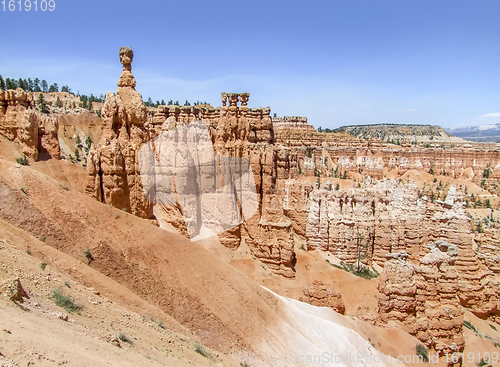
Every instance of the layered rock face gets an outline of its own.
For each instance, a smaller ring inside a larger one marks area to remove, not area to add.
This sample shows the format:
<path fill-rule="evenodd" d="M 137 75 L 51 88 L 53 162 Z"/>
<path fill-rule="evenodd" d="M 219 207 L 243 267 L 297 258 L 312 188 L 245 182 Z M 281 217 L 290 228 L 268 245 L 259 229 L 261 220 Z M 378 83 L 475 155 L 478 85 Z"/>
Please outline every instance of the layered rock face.
<path fill-rule="evenodd" d="M 315 128 L 311 125 L 307 123 L 307 117 L 293 116 L 285 116 L 281 118 L 276 117 L 272 119 L 274 129 L 277 131 L 282 129 L 315 132 Z"/>
<path fill-rule="evenodd" d="M 123 72 L 118 83 L 118 89 L 116 95 L 110 92 L 106 96 L 102 114 L 104 122 L 104 129 L 98 147 L 92 145 L 87 161 L 88 180 L 86 193 L 103 202 L 124 210 L 143 218 L 153 218 L 153 205 L 145 197 L 140 176 L 138 161 L 138 153 L 141 146 L 150 139 L 145 125 L 147 118 L 147 109 L 140 94 L 134 90 L 136 83 L 131 71 L 131 65 L 133 58 L 133 51 L 129 48 L 120 48 L 120 60 L 123 65 Z"/>
<path fill-rule="evenodd" d="M 418 199 L 418 190 L 414 183 L 400 184 L 393 181 L 383 181 L 372 184 L 368 178 L 363 188 L 353 188 L 345 190 L 337 190 L 330 184 L 325 184 L 320 187 L 314 187 L 310 193 L 307 203 L 309 209 L 306 223 L 306 235 L 308 248 L 318 248 L 330 252 L 346 262 L 353 262 L 357 257 L 357 244 L 358 238 L 362 239 L 364 245 L 368 245 L 369 255 L 366 259 L 370 265 L 373 260 L 383 265 L 386 253 L 409 250 L 411 254 L 418 255 L 419 246 L 426 240 L 426 234 L 420 224 L 425 218 L 426 208 L 425 203 Z"/>
<path fill-rule="evenodd" d="M 60 159 L 60 151 L 58 139 L 58 125 L 57 118 L 45 116 L 34 109 L 33 100 L 33 95 L 24 91 L 19 87 L 15 90 L 0 91 L 0 134 L 19 145 L 24 154 L 36 161 L 39 157 L 39 152 L 45 157 Z"/>
<path fill-rule="evenodd" d="M 419 260 L 417 266 L 407 262 L 408 254 L 404 252 L 387 254 L 387 259 L 379 284 L 379 314 L 377 318 L 377 324 L 392 327 L 399 327 L 418 338 L 433 352 L 444 358 L 446 354 L 459 353 L 464 350 L 464 341 L 462 333 L 463 321 L 463 313 L 457 293 L 459 288 L 458 272 L 455 264 L 458 254 L 457 247 L 445 241 L 437 241 L 427 246 L 431 251 Z M 461 361 L 457 361 L 456 365 L 461 365 Z"/>
<path fill-rule="evenodd" d="M 455 291 L 461 304 L 479 317 L 496 319 L 500 310 L 499 301 L 498 283 L 491 271 L 480 262 L 473 250 L 474 238 L 470 230 L 469 220 L 454 186 L 451 187 L 444 202 L 430 203 L 418 198 L 418 190 L 414 183 L 397 183 L 393 181 L 380 181 L 373 184 L 366 180 L 364 187 L 344 190 L 335 190 L 330 184 L 316 185 L 311 188 L 294 188 L 309 193 L 304 197 L 302 205 L 306 205 L 305 235 L 309 248 L 328 251 L 347 263 L 354 263 L 358 256 L 358 244 L 366 247 L 362 261 L 365 265 L 370 265 L 374 262 L 382 266 L 388 253 L 405 252 L 411 262 L 417 262 L 426 252 L 426 244 L 439 240 L 447 241 L 455 246 L 457 254 L 453 262 L 460 287 Z M 492 254 L 490 247 L 495 243 L 490 241 L 483 251 Z"/>

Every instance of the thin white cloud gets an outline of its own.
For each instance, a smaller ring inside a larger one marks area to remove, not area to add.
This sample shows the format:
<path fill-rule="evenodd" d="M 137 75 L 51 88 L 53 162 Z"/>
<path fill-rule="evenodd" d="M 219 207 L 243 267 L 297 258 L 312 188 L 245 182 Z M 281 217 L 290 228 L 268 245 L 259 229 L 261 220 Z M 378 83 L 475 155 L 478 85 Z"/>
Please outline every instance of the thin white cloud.
<path fill-rule="evenodd" d="M 500 117 L 500 112 L 496 112 L 494 113 L 490 113 L 479 116 L 481 118 L 499 117 Z"/>

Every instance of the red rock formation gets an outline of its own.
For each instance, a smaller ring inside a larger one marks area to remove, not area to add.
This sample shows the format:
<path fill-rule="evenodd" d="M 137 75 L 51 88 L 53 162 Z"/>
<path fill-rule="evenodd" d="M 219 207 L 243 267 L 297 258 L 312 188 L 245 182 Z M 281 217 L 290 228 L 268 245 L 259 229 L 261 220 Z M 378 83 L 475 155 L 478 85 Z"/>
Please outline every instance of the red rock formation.
<path fill-rule="evenodd" d="M 40 158 L 41 160 L 43 155 L 45 158 L 49 158 L 60 159 L 61 151 L 58 139 L 58 131 L 59 125 L 57 117 L 51 116 L 42 116 L 38 134 L 39 138 L 39 146 Z"/>
<path fill-rule="evenodd" d="M 413 258 L 417 256 L 419 247 L 425 239 L 425 234 L 420 224 L 425 218 L 425 205 L 418 197 L 417 187 L 413 183 L 405 184 L 388 181 L 379 182 L 372 185 L 367 181 L 364 187 L 344 190 L 336 190 L 330 183 L 312 189 L 305 204 L 309 207 L 306 225 L 306 235 L 308 243 L 308 248 L 320 248 L 333 254 L 342 260 L 351 263 L 357 259 L 357 245 L 358 237 L 362 239 L 363 245 L 368 244 L 369 255 L 365 261 L 368 265 L 373 261 L 382 265 L 388 252 L 408 251 Z"/>
<path fill-rule="evenodd" d="M 327 307 L 331 308 L 340 314 L 344 314 L 345 310 L 345 306 L 341 294 L 333 289 L 329 289 L 320 281 L 313 281 L 312 285 L 304 288 L 304 297 L 300 297 L 298 301 L 304 302 L 320 307 Z"/>
<path fill-rule="evenodd" d="M 427 246 L 432 251 L 420 260 L 419 275 L 417 282 L 417 292 L 416 296 L 417 306 L 416 324 L 418 329 L 414 335 L 442 358 L 449 354 L 463 352 L 464 346 L 462 331 L 464 319 L 460 301 L 457 295 L 460 285 L 458 272 L 455 263 L 458 256 L 457 247 L 445 241 L 437 241 Z M 450 361 L 448 365 L 461 365 L 463 361 L 459 360 L 456 364 Z"/>
<path fill-rule="evenodd" d="M 407 262 L 408 255 L 404 252 L 388 254 L 379 285 L 379 314 L 376 321 L 380 325 L 392 327 L 399 327 L 418 338 L 432 351 L 444 360 L 447 353 L 461 353 L 464 348 L 464 341 L 462 333 L 463 321 L 463 312 L 457 295 L 459 287 L 458 273 L 455 263 L 458 254 L 457 247 L 445 241 L 437 241 L 426 246 L 432 251 L 420 259 L 418 267 Z M 457 361 L 456 365 L 461 365 L 461 361 Z M 448 365 L 455 365 L 452 361 Z"/>
<path fill-rule="evenodd" d="M 44 115 L 35 110 L 33 100 L 33 95 L 24 91 L 19 87 L 15 90 L 0 91 L 0 135 L 4 136 L 8 139 L 18 144 L 24 154 L 36 161 L 39 157 L 40 152 L 44 158 L 60 159 L 60 149 L 58 139 L 58 124 L 57 117 Z"/>
<path fill-rule="evenodd" d="M 108 91 L 102 113 L 104 124 L 104 129 L 98 146 L 91 148 L 87 161 L 88 182 L 86 192 L 90 195 L 101 201 L 134 214 L 142 218 L 153 218 L 153 204 L 147 201 L 143 191 L 138 164 L 138 153 L 141 146 L 149 140 L 149 135 L 144 125 L 147 119 L 147 110 L 140 94 L 134 90 L 136 83 L 131 71 L 131 63 L 133 59 L 133 51 L 129 48 L 120 48 L 120 59 L 123 65 L 123 72 L 120 78 L 116 95 Z"/>
<path fill-rule="evenodd" d="M 0 91 L 0 134 L 4 136 L 8 139 L 19 144 L 23 153 L 28 156 L 36 160 L 38 156 L 38 146 L 39 142 L 38 135 L 38 131 L 40 123 L 40 116 L 36 114 L 32 107 L 33 98 L 31 93 L 24 92 L 20 87 L 15 90 L 8 90 L 4 92 Z"/>
<path fill-rule="evenodd" d="M 387 260 L 384 265 L 384 270 L 380 277 L 378 289 L 379 289 L 379 306 L 378 310 L 377 323 L 389 327 L 399 327 L 411 334 L 415 335 L 416 331 L 417 302 L 416 298 L 417 290 L 417 271 L 416 267 L 407 261 L 408 253 L 404 252 L 390 253 L 386 255 Z"/>

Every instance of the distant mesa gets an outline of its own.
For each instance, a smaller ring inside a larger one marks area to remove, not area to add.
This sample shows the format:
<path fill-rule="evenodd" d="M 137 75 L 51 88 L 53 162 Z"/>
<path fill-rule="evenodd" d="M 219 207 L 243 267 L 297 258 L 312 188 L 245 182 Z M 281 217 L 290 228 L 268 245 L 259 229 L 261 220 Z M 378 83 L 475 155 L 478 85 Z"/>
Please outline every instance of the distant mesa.
<path fill-rule="evenodd" d="M 332 131 L 337 132 L 346 132 L 355 137 L 360 138 L 367 139 L 377 138 L 385 142 L 393 142 L 405 140 L 410 141 L 426 142 L 431 143 L 434 141 L 445 142 L 463 142 L 463 139 L 449 134 L 442 128 L 436 125 L 402 124 L 381 123 L 383 124 L 357 125 L 342 126 Z"/>

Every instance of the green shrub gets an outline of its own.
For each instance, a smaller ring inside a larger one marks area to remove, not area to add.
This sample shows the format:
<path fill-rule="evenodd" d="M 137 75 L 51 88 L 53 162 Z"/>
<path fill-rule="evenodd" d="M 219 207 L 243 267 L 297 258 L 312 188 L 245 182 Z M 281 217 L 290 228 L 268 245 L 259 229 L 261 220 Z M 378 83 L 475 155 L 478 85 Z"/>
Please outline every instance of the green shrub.
<path fill-rule="evenodd" d="M 84 252 L 84 254 L 88 262 L 88 265 L 90 265 L 91 261 L 95 260 L 94 259 L 89 248 L 87 248 Z"/>
<path fill-rule="evenodd" d="M 209 356 L 208 352 L 204 349 L 202 345 L 198 343 L 195 343 L 195 351 L 204 357 L 208 357 Z"/>
<path fill-rule="evenodd" d="M 422 344 L 418 344 L 416 347 L 416 354 L 422 358 L 424 362 L 428 362 L 428 349 Z"/>
<path fill-rule="evenodd" d="M 469 329 L 477 333 L 477 329 L 468 321 L 464 321 L 464 324 L 463 325 Z"/>
<path fill-rule="evenodd" d="M 19 158 L 16 159 L 17 163 L 19 163 L 21 165 L 25 166 L 29 165 L 28 159 L 27 159 L 26 155 L 23 155 L 23 157 Z"/>
<path fill-rule="evenodd" d="M 497 331 L 496 327 L 494 325 L 490 324 L 489 324 L 492 329 L 496 331 Z"/>
<path fill-rule="evenodd" d="M 45 270 L 45 269 L 47 265 L 47 263 L 43 262 L 40 264 L 40 268 L 43 270 Z"/>
<path fill-rule="evenodd" d="M 74 311 L 79 312 L 83 307 L 83 305 L 79 304 L 75 304 L 75 303 L 70 295 L 64 295 L 61 289 L 62 288 L 58 288 L 54 290 L 53 289 L 51 298 L 54 300 L 55 304 L 63 308 L 69 313 L 76 312 Z"/>
<path fill-rule="evenodd" d="M 118 338 L 122 341 L 129 344 L 132 344 L 132 342 L 124 333 L 120 332 Z"/>
<path fill-rule="evenodd" d="M 356 264 L 349 264 L 342 261 L 341 260 L 340 265 L 337 265 L 332 263 L 327 259 L 326 261 L 336 268 L 349 272 L 355 275 L 369 280 L 370 279 L 376 278 L 380 276 L 380 273 L 374 269 L 366 266 L 363 266 L 358 272 Z"/>

